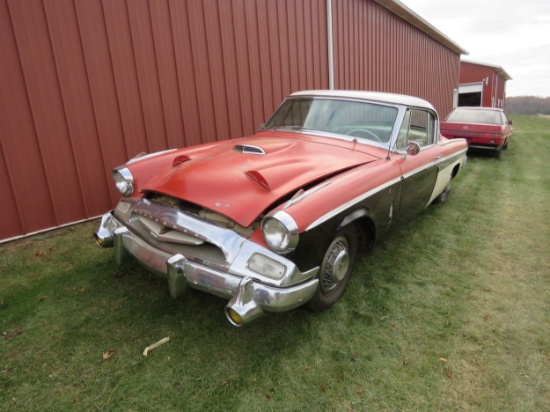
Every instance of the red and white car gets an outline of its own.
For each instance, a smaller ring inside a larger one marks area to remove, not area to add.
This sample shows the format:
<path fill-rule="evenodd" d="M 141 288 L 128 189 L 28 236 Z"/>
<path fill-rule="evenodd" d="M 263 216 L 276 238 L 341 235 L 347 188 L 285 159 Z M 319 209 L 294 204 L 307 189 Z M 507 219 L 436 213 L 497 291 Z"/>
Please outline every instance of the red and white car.
<path fill-rule="evenodd" d="M 503 110 L 499 108 L 469 107 L 457 107 L 449 114 L 445 120 L 441 122 L 441 133 L 448 138 L 463 138 L 467 140 L 471 149 L 493 150 L 497 158 L 501 158 L 502 150 L 508 148 L 512 133 L 512 121 L 508 119 Z"/>
<path fill-rule="evenodd" d="M 357 254 L 368 250 L 402 221 L 406 221 L 435 201 L 446 201 L 453 179 L 466 162 L 467 145 L 465 139 L 449 140 L 440 135 L 438 116 L 432 105 L 421 99 L 402 95 L 349 91 L 304 91 L 290 95 L 256 135 L 137 157 L 114 170 L 113 177 L 122 197 L 115 209 L 104 216 L 94 237 L 102 247 L 114 246 L 119 264 L 133 257 L 156 273 L 166 277 L 171 295 L 176 298 L 189 286 L 227 299 L 226 316 L 233 325 L 239 326 L 256 318 L 265 311 L 286 311 L 304 304 L 315 310 L 326 309 L 339 299 L 349 281 Z"/>

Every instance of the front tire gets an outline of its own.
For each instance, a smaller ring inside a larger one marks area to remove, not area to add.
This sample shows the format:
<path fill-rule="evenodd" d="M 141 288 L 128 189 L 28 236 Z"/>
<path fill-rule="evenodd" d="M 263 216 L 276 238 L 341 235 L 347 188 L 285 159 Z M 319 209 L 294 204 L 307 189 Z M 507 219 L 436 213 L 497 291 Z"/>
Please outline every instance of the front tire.
<path fill-rule="evenodd" d="M 319 280 L 319 286 L 313 298 L 308 302 L 307 307 L 315 311 L 322 311 L 333 305 L 341 296 L 350 280 L 357 253 L 357 231 L 354 225 L 348 225 L 341 230 L 334 238 L 327 249 L 320 267 Z"/>

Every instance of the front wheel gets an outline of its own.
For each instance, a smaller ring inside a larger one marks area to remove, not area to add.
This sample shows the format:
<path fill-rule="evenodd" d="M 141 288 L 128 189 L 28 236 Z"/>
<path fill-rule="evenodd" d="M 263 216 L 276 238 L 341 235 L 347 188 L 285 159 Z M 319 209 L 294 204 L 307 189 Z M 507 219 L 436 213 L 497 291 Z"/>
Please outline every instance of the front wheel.
<path fill-rule="evenodd" d="M 350 279 L 357 253 L 357 231 L 353 225 L 348 225 L 341 230 L 334 238 L 327 249 L 320 267 L 319 284 L 317 291 L 307 305 L 311 309 L 317 311 L 321 311 L 326 309 L 333 305 L 340 297 L 344 291 Z"/>

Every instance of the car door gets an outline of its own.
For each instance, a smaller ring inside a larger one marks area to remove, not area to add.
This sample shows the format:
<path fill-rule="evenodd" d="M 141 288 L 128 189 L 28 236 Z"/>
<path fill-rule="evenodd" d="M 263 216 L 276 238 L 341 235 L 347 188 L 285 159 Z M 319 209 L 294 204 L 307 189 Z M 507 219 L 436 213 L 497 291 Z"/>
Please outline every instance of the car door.
<path fill-rule="evenodd" d="M 399 210 L 399 220 L 407 219 L 421 212 L 428 204 L 436 182 L 438 171 L 436 164 L 440 153 L 436 145 L 436 115 L 429 110 L 415 109 L 408 109 L 405 115 L 396 144 L 396 161 L 400 166 L 402 175 Z M 417 154 L 407 154 L 406 149 L 410 141 L 418 143 L 420 150 Z"/>

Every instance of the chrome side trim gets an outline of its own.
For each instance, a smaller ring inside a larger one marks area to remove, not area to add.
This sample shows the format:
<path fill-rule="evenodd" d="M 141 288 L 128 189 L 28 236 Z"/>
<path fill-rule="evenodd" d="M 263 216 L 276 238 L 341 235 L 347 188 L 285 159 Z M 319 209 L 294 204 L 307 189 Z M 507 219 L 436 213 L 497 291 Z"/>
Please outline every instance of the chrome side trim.
<path fill-rule="evenodd" d="M 465 148 L 450 155 L 436 159 L 428 164 L 414 170 L 404 175 L 394 179 L 357 197 L 345 203 L 333 210 L 322 216 L 309 225 L 305 230 L 306 231 L 310 230 L 316 227 L 358 203 L 375 194 L 399 182 L 405 178 L 408 178 L 428 168 L 441 163 L 448 162 L 456 157 L 466 153 L 467 149 Z"/>
<path fill-rule="evenodd" d="M 306 231 L 310 230 L 316 227 L 329 220 L 335 216 L 367 198 L 401 181 L 401 177 L 398 177 L 359 196 L 345 203 L 324 215 L 319 218 L 310 224 L 305 230 Z"/>
<path fill-rule="evenodd" d="M 138 161 L 143 160 L 161 155 L 167 153 L 172 152 L 177 150 L 179 149 L 175 148 L 156 152 L 148 154 L 140 154 L 134 157 L 126 162 L 127 165 Z"/>
<path fill-rule="evenodd" d="M 283 209 L 285 209 L 297 203 L 327 186 L 333 182 L 331 181 L 327 181 L 313 188 L 306 191 L 297 197 L 290 200 L 284 205 Z"/>
<path fill-rule="evenodd" d="M 452 159 L 458 156 L 467 152 L 467 148 L 460 151 L 453 153 L 450 155 L 442 157 L 437 158 L 431 162 L 411 171 L 403 175 L 403 178 L 406 179 L 429 168 L 433 166 L 444 162 L 448 162 Z"/>

